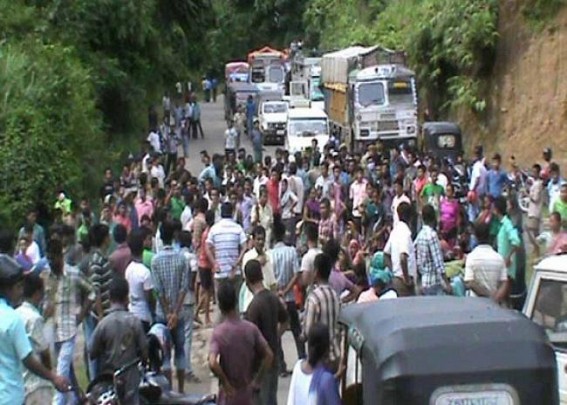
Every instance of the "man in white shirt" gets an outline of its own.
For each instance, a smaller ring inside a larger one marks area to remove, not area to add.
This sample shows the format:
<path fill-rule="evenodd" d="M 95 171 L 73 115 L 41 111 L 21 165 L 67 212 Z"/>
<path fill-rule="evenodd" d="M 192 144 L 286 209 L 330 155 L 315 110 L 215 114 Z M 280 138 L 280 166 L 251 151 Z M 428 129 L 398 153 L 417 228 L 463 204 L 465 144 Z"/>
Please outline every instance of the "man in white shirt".
<path fill-rule="evenodd" d="M 395 195 L 392 201 L 393 227 L 394 225 L 394 229 L 399 222 L 398 208 L 401 203 L 406 203 L 411 205 L 410 199 L 404 194 L 404 187 L 403 180 L 399 179 L 394 183 L 394 187 Z"/>
<path fill-rule="evenodd" d="M 253 232 L 254 246 L 243 255 L 242 266 L 244 269 L 249 260 L 256 260 L 260 263 L 262 267 L 263 283 L 265 288 L 272 291 L 275 291 L 277 284 L 274 272 L 272 259 L 270 253 L 265 250 L 266 238 L 266 230 L 261 226 L 256 226 Z M 239 309 L 240 313 L 245 313 L 253 299 L 254 295 L 247 286 L 246 283 L 242 283 L 239 300 Z"/>
<path fill-rule="evenodd" d="M 315 272 L 314 265 L 315 257 L 322 252 L 318 245 L 319 236 L 318 229 L 318 225 L 313 223 L 308 222 L 304 224 L 308 250 L 302 258 L 301 263 L 300 271 L 302 275 L 302 284 L 307 287 L 308 292 L 314 281 Z"/>
<path fill-rule="evenodd" d="M 322 198 L 327 198 L 332 200 L 332 196 L 333 182 L 333 177 L 329 173 L 329 164 L 325 161 L 321 166 L 321 175 L 316 179 L 315 187 L 320 187 L 322 190 Z"/>
<path fill-rule="evenodd" d="M 237 223 L 233 220 L 233 207 L 230 202 L 226 202 L 221 205 L 221 220 L 211 227 L 206 240 L 206 254 L 213 268 L 216 292 L 218 289 L 218 284 L 222 282 L 229 282 L 233 284 L 237 293 L 240 289 L 242 280 L 241 273 L 241 266 L 246 246 L 247 238 L 242 226 Z"/>
<path fill-rule="evenodd" d="M 153 285 L 152 276 L 149 269 L 143 263 L 142 259 L 144 248 L 144 242 L 146 235 L 142 229 L 136 229 L 131 232 L 128 239 L 128 243 L 132 256 L 132 260 L 125 270 L 125 277 L 128 282 L 129 288 L 129 302 L 128 311 L 141 320 L 145 333 L 149 331 L 152 322 L 151 309 Z"/>
<path fill-rule="evenodd" d="M 466 258 L 464 279 L 466 286 L 469 290 L 469 295 L 483 297 L 491 298 L 498 302 L 504 301 L 510 288 L 510 284 L 504 259 L 494 250 L 490 244 L 490 226 L 484 222 L 475 224 L 475 234 L 478 244 Z"/>
<path fill-rule="evenodd" d="M 356 172 L 356 176 L 355 180 L 351 185 L 349 191 L 349 199 L 352 200 L 352 214 L 354 218 L 360 219 L 362 217 L 362 213 L 359 210 L 360 205 L 365 201 L 368 196 L 366 189 L 367 187 L 367 181 L 363 176 L 363 172 L 362 168 L 358 168 Z"/>
<path fill-rule="evenodd" d="M 399 220 L 394 226 L 389 238 L 384 249 L 384 253 L 389 266 L 392 270 L 394 277 L 392 284 L 400 297 L 415 295 L 415 281 L 417 278 L 417 269 L 415 251 L 411 231 L 408 225 L 412 219 L 412 208 L 409 202 L 401 202 L 397 207 L 397 213 Z"/>
<path fill-rule="evenodd" d="M 160 153 L 162 152 L 161 147 L 161 142 L 160 137 L 156 130 L 152 129 L 149 134 L 147 138 L 147 140 L 150 144 L 155 152 Z"/>
<path fill-rule="evenodd" d="M 229 120 L 228 127 L 225 131 L 225 150 L 226 154 L 231 153 L 236 153 L 238 137 L 238 133 L 234 126 L 233 120 Z"/>
<path fill-rule="evenodd" d="M 469 190 L 475 192 L 477 197 L 475 201 L 468 204 L 468 211 L 469 221 L 474 222 L 479 214 L 479 203 L 486 192 L 487 186 L 487 178 L 488 172 L 485 165 L 485 160 L 483 157 L 483 151 L 482 146 L 477 146 L 475 149 L 475 162 L 472 168 Z"/>
<path fill-rule="evenodd" d="M 165 186 L 165 179 L 166 177 L 165 172 L 163 167 L 160 163 L 160 159 L 159 156 L 154 156 L 156 157 L 153 157 L 151 166 L 150 171 L 150 177 L 153 178 L 157 178 L 158 180 L 159 187 L 163 189 Z"/>
<path fill-rule="evenodd" d="M 184 197 L 185 203 L 185 207 L 181 214 L 180 219 L 180 220 L 182 224 L 182 229 L 185 230 L 189 231 L 190 229 L 190 225 L 193 217 L 192 208 L 191 208 L 193 201 L 192 195 L 188 193 L 186 193 Z"/>
<path fill-rule="evenodd" d="M 297 220 L 299 221 L 303 213 L 303 209 L 305 193 L 303 181 L 301 177 L 297 173 L 297 166 L 296 162 L 289 163 L 289 176 L 288 180 L 289 188 L 295 195 L 298 201 L 294 208 L 294 212 Z"/>

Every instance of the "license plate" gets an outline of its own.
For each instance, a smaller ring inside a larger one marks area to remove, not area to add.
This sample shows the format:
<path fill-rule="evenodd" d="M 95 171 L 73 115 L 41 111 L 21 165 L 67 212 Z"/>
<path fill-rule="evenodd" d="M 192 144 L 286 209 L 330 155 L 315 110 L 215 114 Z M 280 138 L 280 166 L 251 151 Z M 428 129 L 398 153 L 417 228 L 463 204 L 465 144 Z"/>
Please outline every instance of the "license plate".
<path fill-rule="evenodd" d="M 286 130 L 278 130 L 276 131 L 277 135 L 284 135 L 285 131 Z"/>

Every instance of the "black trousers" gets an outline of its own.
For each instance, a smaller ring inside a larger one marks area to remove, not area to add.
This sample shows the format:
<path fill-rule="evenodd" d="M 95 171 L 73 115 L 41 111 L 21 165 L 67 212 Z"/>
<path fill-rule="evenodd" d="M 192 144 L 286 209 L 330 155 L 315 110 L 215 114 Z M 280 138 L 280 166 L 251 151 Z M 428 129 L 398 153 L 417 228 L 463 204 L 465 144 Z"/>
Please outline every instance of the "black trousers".
<path fill-rule="evenodd" d="M 288 319 L 290 326 L 291 331 L 293 335 L 297 351 L 298 358 L 303 359 L 306 357 L 305 346 L 301 339 L 301 325 L 299 319 L 299 315 L 295 301 L 291 301 L 286 303 L 286 307 L 288 315 Z M 287 370 L 287 366 L 285 362 L 285 358 L 281 341 L 280 339 L 278 354 L 278 364 L 280 367 L 280 371 L 284 371 Z"/>
<path fill-rule="evenodd" d="M 200 120 L 191 120 L 190 123 L 190 128 L 191 134 L 193 139 L 198 139 L 198 136 L 200 132 L 201 138 L 204 138 L 204 135 Z"/>

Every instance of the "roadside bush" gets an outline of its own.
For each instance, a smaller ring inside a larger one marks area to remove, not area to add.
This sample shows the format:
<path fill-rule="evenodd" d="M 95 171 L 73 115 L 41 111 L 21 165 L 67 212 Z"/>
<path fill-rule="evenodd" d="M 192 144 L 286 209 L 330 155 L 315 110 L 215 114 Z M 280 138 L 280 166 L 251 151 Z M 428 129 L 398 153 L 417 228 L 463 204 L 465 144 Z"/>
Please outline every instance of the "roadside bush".
<path fill-rule="evenodd" d="M 95 107 L 95 96 L 90 72 L 83 67 L 71 48 L 58 45 L 45 45 L 41 41 L 30 40 L 14 44 L 0 45 L 0 91 L 2 95 L 0 111 L 0 166 L 0 216 L 11 225 L 20 220 L 31 204 L 43 202 L 50 206 L 55 202 L 55 193 L 59 187 L 65 189 L 69 196 L 77 198 L 93 190 L 93 178 L 99 177 L 101 161 L 103 157 L 101 118 Z"/>

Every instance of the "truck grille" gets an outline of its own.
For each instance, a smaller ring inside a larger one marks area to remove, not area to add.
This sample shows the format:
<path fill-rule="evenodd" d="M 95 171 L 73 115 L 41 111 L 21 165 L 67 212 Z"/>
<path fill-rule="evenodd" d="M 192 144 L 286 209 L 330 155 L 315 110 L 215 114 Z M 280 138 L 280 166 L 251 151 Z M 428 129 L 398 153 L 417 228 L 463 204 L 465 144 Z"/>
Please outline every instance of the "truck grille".
<path fill-rule="evenodd" d="M 378 123 L 378 131 L 391 131 L 395 130 L 395 131 L 399 130 L 399 125 L 398 121 L 381 121 L 379 122 Z"/>
<path fill-rule="evenodd" d="M 276 128 L 274 129 L 281 130 L 285 130 L 286 128 L 286 123 L 275 123 L 274 127 Z"/>

